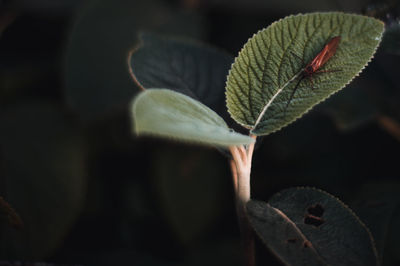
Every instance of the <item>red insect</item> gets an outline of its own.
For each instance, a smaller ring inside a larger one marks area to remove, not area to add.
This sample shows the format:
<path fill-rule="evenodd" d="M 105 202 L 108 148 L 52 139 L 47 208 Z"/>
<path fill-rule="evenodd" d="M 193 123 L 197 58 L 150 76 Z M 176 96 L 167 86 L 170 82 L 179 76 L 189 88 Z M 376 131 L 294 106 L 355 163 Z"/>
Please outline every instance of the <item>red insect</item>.
<path fill-rule="evenodd" d="M 335 36 L 330 40 L 316 56 L 310 63 L 308 63 L 302 71 L 301 76 L 296 85 L 290 96 L 288 103 L 286 105 L 285 111 L 290 103 L 300 83 L 304 78 L 308 78 L 311 82 L 313 87 L 312 75 L 319 73 L 333 72 L 339 70 L 318 70 L 335 54 L 341 38 L 340 36 Z"/>

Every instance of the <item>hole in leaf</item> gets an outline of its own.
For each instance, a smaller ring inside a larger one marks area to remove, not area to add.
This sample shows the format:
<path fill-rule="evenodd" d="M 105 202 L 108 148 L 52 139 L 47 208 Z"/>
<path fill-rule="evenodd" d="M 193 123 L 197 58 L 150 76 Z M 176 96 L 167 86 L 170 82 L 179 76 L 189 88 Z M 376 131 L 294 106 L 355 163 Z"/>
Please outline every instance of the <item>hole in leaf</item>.
<path fill-rule="evenodd" d="M 316 206 L 312 206 L 307 209 L 308 213 L 312 215 L 313 216 L 318 217 L 322 217 L 322 216 L 324 212 L 324 208 L 319 204 L 314 205 Z"/>
<path fill-rule="evenodd" d="M 325 221 L 321 218 L 313 215 L 307 214 L 304 220 L 304 223 L 310 225 L 312 225 L 318 227 L 322 225 Z"/>
<path fill-rule="evenodd" d="M 324 212 L 324 208 L 319 204 L 315 204 L 315 205 L 308 208 L 307 210 L 308 214 L 305 215 L 304 222 L 306 224 L 312 225 L 318 227 L 322 225 L 325 221 L 325 220 L 321 218 Z"/>

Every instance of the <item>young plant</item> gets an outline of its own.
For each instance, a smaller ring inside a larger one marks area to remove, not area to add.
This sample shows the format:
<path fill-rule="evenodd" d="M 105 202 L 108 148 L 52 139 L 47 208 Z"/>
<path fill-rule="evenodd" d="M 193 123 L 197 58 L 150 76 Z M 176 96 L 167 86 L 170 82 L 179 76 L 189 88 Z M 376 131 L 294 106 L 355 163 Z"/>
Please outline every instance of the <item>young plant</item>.
<path fill-rule="evenodd" d="M 225 88 L 227 111 L 224 107 L 223 78 L 233 59 L 228 55 L 209 47 L 193 43 L 159 37 L 149 34 L 142 35 L 142 44 L 129 55 L 129 62 L 133 79 L 144 89 L 132 102 L 132 112 L 135 133 L 153 135 L 213 146 L 230 151 L 230 162 L 236 199 L 236 204 L 245 255 L 245 265 L 255 265 L 253 231 L 257 234 L 271 251 L 286 265 L 379 265 L 379 260 L 373 238 L 368 229 L 350 209 L 336 198 L 320 190 L 308 188 L 294 188 L 283 191 L 272 197 L 268 203 L 251 200 L 250 176 L 253 152 L 257 138 L 277 131 L 299 118 L 317 104 L 344 87 L 367 65 L 379 44 L 383 31 L 383 22 L 364 16 L 335 12 L 290 16 L 276 22 L 255 34 L 244 46 L 231 66 Z M 236 127 L 230 118 L 247 130 L 247 135 L 231 130 Z"/>

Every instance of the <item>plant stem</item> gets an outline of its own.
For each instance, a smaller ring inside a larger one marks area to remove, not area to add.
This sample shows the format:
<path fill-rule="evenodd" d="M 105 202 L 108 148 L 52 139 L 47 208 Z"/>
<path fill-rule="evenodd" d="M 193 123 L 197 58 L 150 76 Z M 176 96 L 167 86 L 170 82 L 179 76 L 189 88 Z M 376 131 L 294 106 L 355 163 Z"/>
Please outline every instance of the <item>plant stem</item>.
<path fill-rule="evenodd" d="M 241 232 L 242 244 L 244 252 L 245 266 L 255 266 L 254 239 L 254 233 L 247 217 L 246 203 L 250 200 L 251 194 L 250 177 L 252 160 L 252 156 L 254 149 L 255 142 L 247 146 L 247 150 L 244 146 L 232 146 L 230 149 L 233 159 L 230 164 L 231 166 L 234 188 L 236 203 L 236 207 L 240 231 Z M 255 135 L 250 137 L 256 139 Z"/>

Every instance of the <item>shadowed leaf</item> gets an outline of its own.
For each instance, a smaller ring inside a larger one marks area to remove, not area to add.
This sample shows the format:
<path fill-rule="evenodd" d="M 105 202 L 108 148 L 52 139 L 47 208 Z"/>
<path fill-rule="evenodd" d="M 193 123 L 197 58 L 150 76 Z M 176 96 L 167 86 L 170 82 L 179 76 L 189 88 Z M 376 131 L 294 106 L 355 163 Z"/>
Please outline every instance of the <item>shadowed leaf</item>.
<path fill-rule="evenodd" d="M 0 117 L 0 142 L 2 163 L 0 181 L 0 193 L 17 212 L 24 224 L 22 230 L 16 230 L 7 224 L 2 224 L 0 239 L 0 256 L 4 259 L 11 259 L 40 260 L 50 255 L 62 242 L 80 213 L 85 198 L 86 182 L 86 148 L 83 137 L 79 129 L 62 110 L 50 103 L 44 102 L 39 102 L 13 106 L 5 110 Z"/>
<path fill-rule="evenodd" d="M 319 190 L 308 188 L 291 188 L 274 195 L 268 203 L 257 201 L 250 201 L 247 206 L 249 218 L 256 232 L 268 247 L 287 265 L 379 265 L 377 254 L 372 237 L 367 228 L 350 209 L 337 199 L 330 195 Z"/>
<path fill-rule="evenodd" d="M 225 121 L 230 118 L 227 112 L 225 103 L 224 90 L 226 78 L 229 69 L 233 61 L 233 57 L 224 52 L 197 42 L 181 39 L 168 38 L 148 33 L 144 33 L 140 36 L 142 41 L 140 46 L 132 51 L 128 60 L 131 73 L 135 81 L 144 88 L 164 88 L 176 91 L 198 100 L 209 107 L 223 117 Z"/>
<path fill-rule="evenodd" d="M 375 239 L 377 249 L 382 263 L 391 256 L 385 257 L 386 254 L 395 253 L 397 252 L 392 252 L 398 248 L 397 241 L 391 243 L 387 243 L 390 238 L 395 239 L 399 237 L 399 234 L 396 234 L 397 221 L 396 220 L 396 212 L 398 216 L 400 209 L 400 198 L 399 194 L 400 186 L 399 182 L 390 182 L 383 180 L 382 181 L 364 184 L 355 195 L 351 206 L 363 222 L 367 225 Z M 396 265 L 396 263 L 388 264 L 389 265 Z"/>
<path fill-rule="evenodd" d="M 383 36 L 382 44 L 382 48 L 385 52 L 397 55 L 400 55 L 400 26 L 399 22 L 396 21 L 387 26 L 387 30 L 386 28 L 385 33 Z"/>
<path fill-rule="evenodd" d="M 154 183 L 161 206 L 168 222 L 180 241 L 186 245 L 193 242 L 200 237 L 204 236 L 215 223 L 223 211 L 225 207 L 221 200 L 224 183 L 222 177 L 224 174 L 225 159 L 211 149 L 203 150 L 196 147 L 179 146 L 174 144 L 174 146 L 168 145 L 157 150 L 154 167 Z"/>
<path fill-rule="evenodd" d="M 337 127 L 341 130 L 351 130 L 374 121 L 378 114 L 378 109 L 375 103 L 368 94 L 363 87 L 358 87 L 349 86 L 346 91 L 342 91 L 334 95 L 325 102 L 321 104 L 321 110 L 331 116 Z"/>
<path fill-rule="evenodd" d="M 131 100 L 138 92 L 138 87 L 132 82 L 127 67 L 127 55 L 134 45 L 138 45 L 138 31 L 147 30 L 193 37 L 201 37 L 203 33 L 202 19 L 199 15 L 174 8 L 164 1 L 156 0 L 122 0 L 118 1 L 110 0 L 90 0 L 85 2 L 84 6 L 79 15 L 68 39 L 70 40 L 66 48 L 65 73 L 65 98 L 69 107 L 79 114 L 81 119 L 87 121 L 97 120 L 121 111 L 125 111 Z"/>

